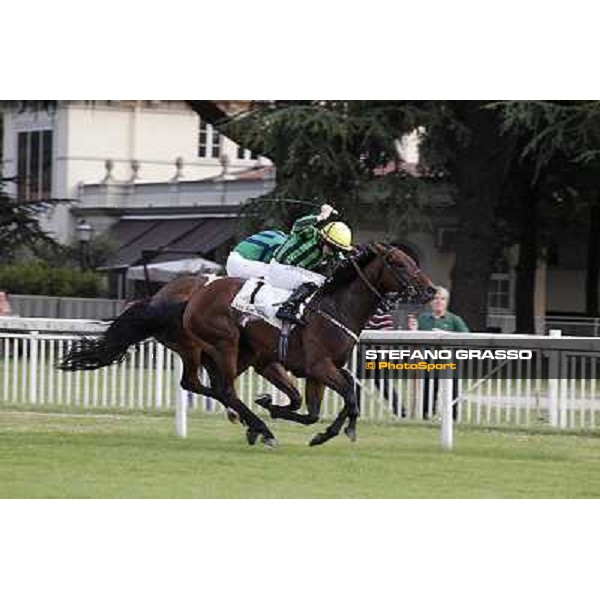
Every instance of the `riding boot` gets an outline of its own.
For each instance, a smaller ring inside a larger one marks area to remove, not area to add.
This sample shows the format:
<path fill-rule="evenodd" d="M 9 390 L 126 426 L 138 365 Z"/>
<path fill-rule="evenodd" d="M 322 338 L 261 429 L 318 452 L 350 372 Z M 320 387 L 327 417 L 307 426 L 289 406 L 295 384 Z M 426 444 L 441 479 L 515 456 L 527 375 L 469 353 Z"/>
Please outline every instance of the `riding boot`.
<path fill-rule="evenodd" d="M 312 294 L 319 286 L 312 282 L 307 282 L 300 285 L 292 294 L 285 303 L 280 306 L 275 316 L 284 321 L 288 321 L 300 325 L 305 325 L 305 320 L 299 317 L 297 313 L 302 302 Z"/>

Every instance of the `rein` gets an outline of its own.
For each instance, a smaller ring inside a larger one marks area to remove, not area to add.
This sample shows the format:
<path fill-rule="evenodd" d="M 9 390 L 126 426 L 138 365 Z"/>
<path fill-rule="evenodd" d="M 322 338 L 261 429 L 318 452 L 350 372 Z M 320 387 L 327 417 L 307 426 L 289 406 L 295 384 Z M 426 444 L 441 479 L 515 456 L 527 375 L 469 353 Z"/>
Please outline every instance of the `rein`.
<path fill-rule="evenodd" d="M 333 316 L 319 308 L 315 308 L 317 309 L 313 309 L 313 312 L 323 317 L 331 323 L 337 327 L 348 336 L 353 339 L 355 343 L 359 343 L 359 336 L 348 327 L 333 317 Z"/>
<path fill-rule="evenodd" d="M 376 297 L 379 301 L 383 301 L 383 296 L 375 287 L 372 283 L 366 276 L 363 271 L 359 266 L 353 256 L 350 260 L 353 266 L 359 277 L 362 281 L 367 287 Z"/>
<path fill-rule="evenodd" d="M 350 261 L 359 278 L 366 286 L 371 293 L 376 297 L 379 302 L 385 302 L 385 297 L 375 286 L 369 279 L 353 257 L 351 257 Z M 313 312 L 321 316 L 337 327 L 347 335 L 353 339 L 356 344 L 359 340 L 359 336 L 338 320 L 328 313 L 319 308 L 313 309 L 309 306 L 307 308 Z M 400 277 L 393 266 L 388 259 L 389 254 L 394 250 L 391 247 L 385 254 L 381 254 L 376 248 L 375 253 L 382 258 L 383 264 L 383 269 L 387 268 L 391 270 L 392 274 L 401 286 L 410 288 L 414 287 L 412 283 L 406 284 Z"/>

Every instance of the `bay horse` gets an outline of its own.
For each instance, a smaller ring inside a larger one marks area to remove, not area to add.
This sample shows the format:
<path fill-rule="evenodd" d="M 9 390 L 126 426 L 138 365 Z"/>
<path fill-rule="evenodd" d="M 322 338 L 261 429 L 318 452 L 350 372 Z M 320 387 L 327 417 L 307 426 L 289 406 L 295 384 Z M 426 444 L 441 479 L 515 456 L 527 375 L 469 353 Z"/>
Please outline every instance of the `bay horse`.
<path fill-rule="evenodd" d="M 197 342 L 195 360 L 206 367 L 210 377 L 212 391 L 223 404 L 236 412 L 247 427 L 247 440 L 252 445 L 260 435 L 266 445 L 276 445 L 275 437 L 262 419 L 241 402 L 235 391 L 234 382 L 240 371 L 240 355 L 264 372 L 277 365 L 276 370 L 270 372 L 277 387 L 286 391 L 292 402 L 288 407 L 273 406 L 269 401 L 261 403 L 273 417 L 309 424 L 318 420 L 324 386 L 328 387 L 343 397 L 344 405 L 334 421 L 324 432 L 316 433 L 309 445 L 321 444 L 338 435 L 347 418 L 348 424 L 344 431 L 353 442 L 356 438 L 356 424 L 358 413 L 354 378 L 344 367 L 364 326 L 386 293 L 403 294 L 407 300 L 424 303 L 432 299 L 435 293 L 432 281 L 417 266 L 413 259 L 396 247 L 378 242 L 361 248 L 356 255 L 340 264 L 332 276 L 317 293 L 307 308 L 306 325 L 293 329 L 289 339 L 289 350 L 285 367 L 295 375 L 306 379 L 306 402 L 308 414 L 297 414 L 301 399 L 288 376 L 278 363 L 278 349 L 279 330 L 264 321 L 253 321 L 242 326 L 245 317 L 230 305 L 245 281 L 237 278 L 218 279 L 195 290 L 188 301 L 183 316 L 183 327 L 188 336 Z"/>
<path fill-rule="evenodd" d="M 183 368 L 180 384 L 183 389 L 215 398 L 219 401 L 219 396 L 209 387 L 203 385 L 198 376 L 200 367 L 212 368 L 210 356 L 199 354 L 197 342 L 187 334 L 182 325 L 183 314 L 187 303 L 193 293 L 211 281 L 212 277 L 201 276 L 182 276 L 166 284 L 152 297 L 134 301 L 117 317 L 113 320 L 105 332 L 97 336 L 84 337 L 75 341 L 59 363 L 58 368 L 69 371 L 98 369 L 119 362 L 125 358 L 130 347 L 151 337 L 179 355 L 182 360 Z M 253 365 L 258 373 L 288 395 L 292 406 L 300 407 L 301 397 L 297 391 L 288 389 L 286 372 L 278 363 L 272 363 L 267 365 Z M 244 372 L 251 364 L 251 356 L 242 350 L 239 354 L 238 374 Z M 228 408 L 227 415 L 230 421 L 239 422 L 239 415 L 233 410 Z"/>

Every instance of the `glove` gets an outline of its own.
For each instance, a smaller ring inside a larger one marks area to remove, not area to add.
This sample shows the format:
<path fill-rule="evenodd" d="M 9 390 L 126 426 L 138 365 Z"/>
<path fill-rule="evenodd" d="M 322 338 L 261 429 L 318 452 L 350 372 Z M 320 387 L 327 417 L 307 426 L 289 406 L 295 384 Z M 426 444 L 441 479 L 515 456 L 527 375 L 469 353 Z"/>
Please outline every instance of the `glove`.
<path fill-rule="evenodd" d="M 327 204 L 323 204 L 321 207 L 321 211 L 317 218 L 318 218 L 319 222 L 327 219 L 331 216 L 332 213 L 337 215 L 337 211 L 331 206 Z"/>

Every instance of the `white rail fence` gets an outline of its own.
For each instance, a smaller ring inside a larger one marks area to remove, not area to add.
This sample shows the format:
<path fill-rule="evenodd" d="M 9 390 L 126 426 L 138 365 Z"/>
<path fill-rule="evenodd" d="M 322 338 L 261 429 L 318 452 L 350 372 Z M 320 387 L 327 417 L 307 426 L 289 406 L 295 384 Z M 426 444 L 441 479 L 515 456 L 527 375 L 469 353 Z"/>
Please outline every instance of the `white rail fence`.
<path fill-rule="evenodd" d="M 427 338 L 427 348 L 494 348 L 531 349 L 534 353 L 533 361 L 507 362 L 500 378 L 491 377 L 484 362 L 469 365 L 458 383 L 451 380 L 435 380 L 409 374 L 390 380 L 363 380 L 358 387 L 361 406 L 361 418 L 376 421 L 403 420 L 442 420 L 442 443 L 449 448 L 452 443 L 452 410 L 456 422 L 477 425 L 526 427 L 544 425 L 551 427 L 595 429 L 600 425 L 600 339 L 493 334 L 454 335 L 443 332 L 364 332 L 362 343 L 382 348 L 423 347 L 423 338 Z M 93 321 L 0 318 L 0 405 L 23 407 L 58 407 L 81 410 L 175 410 L 177 434 L 185 435 L 187 410 L 222 411 L 222 406 L 211 399 L 191 394 L 180 389 L 181 365 L 177 356 L 151 339 L 134 347 L 122 363 L 94 371 L 63 372 L 54 367 L 65 354 L 72 340 L 82 333 L 89 335 L 101 332 L 107 324 Z M 253 409 L 253 399 L 260 393 L 271 393 L 277 403 L 285 404 L 288 400 L 270 384 L 250 370 L 238 379 L 238 394 Z M 324 398 L 322 416 L 332 418 L 342 407 L 342 399 L 328 389 Z M 352 371 L 358 375 L 358 353 L 355 352 L 350 365 Z M 297 383 L 303 393 L 304 382 L 300 379 Z"/>

